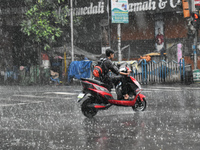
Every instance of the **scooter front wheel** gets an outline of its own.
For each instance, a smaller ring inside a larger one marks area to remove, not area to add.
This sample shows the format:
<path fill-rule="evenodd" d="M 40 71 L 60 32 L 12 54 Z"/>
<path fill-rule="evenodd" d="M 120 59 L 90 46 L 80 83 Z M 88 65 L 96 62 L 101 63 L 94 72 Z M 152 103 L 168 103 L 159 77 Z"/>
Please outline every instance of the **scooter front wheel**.
<path fill-rule="evenodd" d="M 88 117 L 86 118 L 91 118 L 95 116 L 97 113 L 98 112 L 96 108 L 89 107 L 88 105 L 93 103 L 91 98 L 88 97 L 82 104 L 81 106 L 81 110 L 84 116 Z"/>
<path fill-rule="evenodd" d="M 144 97 L 142 102 L 141 100 L 137 100 L 135 104 L 132 108 L 134 111 L 144 111 L 146 108 L 147 103 Z"/>

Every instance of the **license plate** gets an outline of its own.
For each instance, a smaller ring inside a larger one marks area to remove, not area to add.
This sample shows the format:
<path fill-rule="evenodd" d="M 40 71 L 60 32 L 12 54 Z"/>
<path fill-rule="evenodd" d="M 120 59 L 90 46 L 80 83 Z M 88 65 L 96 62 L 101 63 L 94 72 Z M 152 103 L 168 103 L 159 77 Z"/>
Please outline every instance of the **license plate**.
<path fill-rule="evenodd" d="M 83 93 L 79 93 L 78 97 L 76 98 L 78 98 L 77 101 L 78 101 L 84 97 L 86 95 Z"/>

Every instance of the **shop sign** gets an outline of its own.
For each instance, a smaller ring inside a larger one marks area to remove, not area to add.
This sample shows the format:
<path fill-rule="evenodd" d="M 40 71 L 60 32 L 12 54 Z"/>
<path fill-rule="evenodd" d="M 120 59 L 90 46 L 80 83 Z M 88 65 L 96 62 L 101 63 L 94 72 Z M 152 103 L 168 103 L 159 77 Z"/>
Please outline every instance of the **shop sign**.
<path fill-rule="evenodd" d="M 98 2 L 97 6 L 96 4 L 95 6 L 91 1 L 90 6 L 82 7 L 78 8 L 74 8 L 73 11 L 73 15 L 78 16 L 87 15 L 102 14 L 104 13 L 104 2 Z M 70 12 L 66 15 L 69 16 L 70 16 Z"/>
<path fill-rule="evenodd" d="M 136 3 L 135 0 L 133 1 L 135 2 L 131 2 L 134 0 L 129 0 L 129 12 L 146 11 L 171 11 L 177 7 L 177 3 L 178 4 L 182 1 L 180 0 L 149 0 L 143 1 L 145 0 L 138 0 Z"/>
<path fill-rule="evenodd" d="M 129 22 L 128 17 L 128 0 L 112 0 L 111 3 L 111 9 L 112 19 L 112 23 L 127 23 Z"/>
<path fill-rule="evenodd" d="M 125 1 L 129 1 L 128 8 L 127 6 L 128 12 L 147 11 L 160 11 L 164 12 L 169 11 L 174 11 L 178 9 L 177 6 L 178 3 L 182 2 L 182 0 L 123 0 Z M 98 3 L 95 2 L 90 2 L 90 4 L 88 6 L 75 8 L 73 10 L 73 14 L 77 16 L 85 15 L 89 15 L 102 14 L 106 12 L 105 8 L 106 10 L 105 2 L 103 2 L 99 0 L 99 2 Z M 23 14 L 28 10 L 27 7 L 19 7 L 17 8 L 6 8 L 4 9 L 0 8 L 0 15 L 19 14 Z M 200 6 L 200 0 L 195 0 L 195 4 L 196 6 Z M 124 1 L 122 0 L 111 0 L 114 1 Z M 70 12 L 66 15 L 69 16 L 70 16 Z"/>
<path fill-rule="evenodd" d="M 181 10 L 181 8 L 177 8 L 177 4 L 181 3 L 183 1 L 181 0 L 111 0 L 111 10 L 113 21 L 112 23 L 114 23 L 120 20 L 124 23 L 128 23 L 128 12 L 141 12 L 148 11 L 163 12 L 167 12 Z M 73 9 L 73 13 L 75 16 L 94 15 L 99 14 L 103 14 L 108 11 L 105 10 L 107 6 L 106 1 L 106 0 L 101 1 L 99 0 L 99 2 L 96 2 L 96 1 L 88 3 L 87 6 L 81 7 L 77 7 Z M 70 16 L 70 10 L 69 13 L 68 12 L 67 16 Z M 200 0 L 195 0 L 198 1 Z"/>

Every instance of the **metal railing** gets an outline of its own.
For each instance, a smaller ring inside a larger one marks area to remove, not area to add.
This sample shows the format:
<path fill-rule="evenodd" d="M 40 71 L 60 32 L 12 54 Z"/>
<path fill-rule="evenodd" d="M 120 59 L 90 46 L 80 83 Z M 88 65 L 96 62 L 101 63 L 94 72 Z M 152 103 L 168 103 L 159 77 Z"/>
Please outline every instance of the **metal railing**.
<path fill-rule="evenodd" d="M 138 69 L 133 70 L 132 76 L 141 83 L 144 84 L 154 83 L 169 82 L 180 82 L 185 80 L 185 63 L 184 59 L 181 59 L 180 62 L 173 61 L 169 62 L 167 62 L 164 60 L 162 60 L 159 62 L 152 61 L 148 62 L 144 59 L 140 61 L 138 65 Z"/>

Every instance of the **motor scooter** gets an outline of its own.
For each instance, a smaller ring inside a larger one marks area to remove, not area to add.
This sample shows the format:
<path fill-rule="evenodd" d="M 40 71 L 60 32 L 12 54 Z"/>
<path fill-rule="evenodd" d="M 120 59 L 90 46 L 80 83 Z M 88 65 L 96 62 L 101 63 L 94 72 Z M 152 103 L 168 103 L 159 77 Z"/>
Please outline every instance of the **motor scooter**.
<path fill-rule="evenodd" d="M 115 90 L 117 95 L 117 99 L 114 99 L 114 98 L 110 91 L 106 88 L 107 86 L 106 84 L 100 81 L 94 79 L 86 78 L 81 78 L 82 90 L 82 91 L 78 96 L 78 103 L 82 102 L 81 105 L 81 110 L 84 116 L 91 118 L 95 116 L 99 110 L 103 110 L 107 109 L 113 105 L 119 106 L 130 107 L 135 111 L 144 111 L 146 107 L 147 103 L 145 97 L 141 92 L 142 90 L 141 85 L 137 82 L 135 78 L 131 76 L 115 76 L 117 77 L 113 77 L 113 83 L 115 86 Z M 130 98 L 128 99 L 124 99 L 123 95 L 123 91 L 122 93 L 124 87 L 126 87 L 127 91 L 127 95 L 128 94 Z M 124 68 L 128 69 L 127 67 Z"/>

